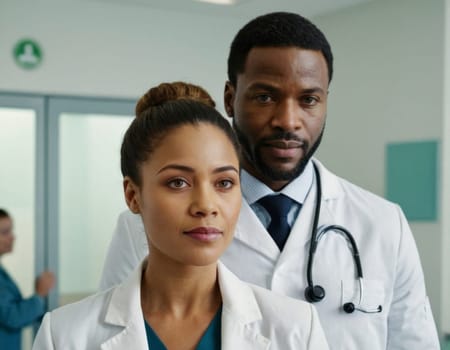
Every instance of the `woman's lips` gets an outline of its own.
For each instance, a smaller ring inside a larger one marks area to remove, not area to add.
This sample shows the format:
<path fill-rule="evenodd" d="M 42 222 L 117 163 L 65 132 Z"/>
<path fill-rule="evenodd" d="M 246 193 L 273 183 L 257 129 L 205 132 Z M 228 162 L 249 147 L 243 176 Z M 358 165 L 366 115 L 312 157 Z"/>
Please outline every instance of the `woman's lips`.
<path fill-rule="evenodd" d="M 194 239 L 200 241 L 205 242 L 209 242 L 217 240 L 219 237 L 223 235 L 222 231 L 216 228 L 212 227 L 197 227 L 185 232 L 183 233 Z"/>

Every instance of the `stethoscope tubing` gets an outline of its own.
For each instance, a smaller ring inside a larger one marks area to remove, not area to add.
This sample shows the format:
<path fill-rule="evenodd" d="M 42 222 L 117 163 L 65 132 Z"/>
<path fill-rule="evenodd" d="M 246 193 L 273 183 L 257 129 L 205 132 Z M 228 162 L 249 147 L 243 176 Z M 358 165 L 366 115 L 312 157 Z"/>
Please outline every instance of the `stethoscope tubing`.
<path fill-rule="evenodd" d="M 323 227 L 319 232 L 318 229 L 318 223 L 320 215 L 320 210 L 322 197 L 321 180 L 319 172 L 316 165 L 313 164 L 316 177 L 317 195 L 311 235 L 311 239 L 307 267 L 307 281 L 309 286 L 313 286 L 312 273 L 312 269 L 315 253 L 320 239 L 329 231 L 336 231 L 344 235 L 350 243 L 352 249 L 352 253 L 355 265 L 356 266 L 357 278 L 360 279 L 360 285 L 363 278 L 362 264 L 361 264 L 359 252 L 355 239 L 347 229 L 339 225 L 331 225 Z"/>
<path fill-rule="evenodd" d="M 315 255 L 319 241 L 327 232 L 332 231 L 339 233 L 344 236 L 351 246 L 352 254 L 359 284 L 359 301 L 357 305 L 352 302 L 346 302 L 343 306 L 343 310 L 348 313 L 352 313 L 356 310 L 366 313 L 378 313 L 382 311 L 382 306 L 380 305 L 376 308 L 369 309 L 362 307 L 364 295 L 363 271 L 358 248 L 355 240 L 351 233 L 345 228 L 339 225 L 328 225 L 318 230 L 318 224 L 322 197 L 321 180 L 319 171 L 316 165 L 313 162 L 317 186 L 317 195 L 311 235 L 311 239 L 307 267 L 307 281 L 308 285 L 305 291 L 305 298 L 311 302 L 317 302 L 322 300 L 325 296 L 325 289 L 319 285 L 314 285 L 312 277 L 312 268 Z"/>

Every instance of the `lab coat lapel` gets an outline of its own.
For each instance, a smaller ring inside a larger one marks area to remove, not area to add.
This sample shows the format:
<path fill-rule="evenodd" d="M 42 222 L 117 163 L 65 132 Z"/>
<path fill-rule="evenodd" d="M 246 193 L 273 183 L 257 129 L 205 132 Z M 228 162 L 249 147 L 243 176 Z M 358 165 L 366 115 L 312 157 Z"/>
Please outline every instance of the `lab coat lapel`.
<path fill-rule="evenodd" d="M 342 222 L 338 222 L 338 215 L 339 213 L 338 208 L 342 208 L 341 201 L 346 196 L 338 177 L 328 171 L 318 160 L 314 159 L 314 162 L 318 169 L 321 178 L 322 192 L 322 197 L 321 210 L 318 225 L 319 228 L 327 225 L 343 224 Z"/>
<path fill-rule="evenodd" d="M 265 350 L 270 347 L 270 340 L 261 334 L 257 321 L 261 320 L 262 316 L 252 290 L 248 285 L 240 280 L 227 269 L 220 261 L 218 267 L 219 283 L 223 301 L 222 320 L 222 350 L 244 349 Z M 101 345 L 101 350 L 138 349 L 148 349 L 143 315 L 141 310 L 140 297 L 140 284 L 143 264 L 141 264 L 125 283 L 116 288 L 111 297 L 105 316 L 104 321 L 112 326 L 123 327 L 123 330 L 109 339 Z"/>
<path fill-rule="evenodd" d="M 304 248 L 306 244 L 309 246 L 310 242 L 317 197 L 317 180 L 315 179 L 308 195 L 292 228 L 288 239 L 278 262 L 278 264 L 282 264 L 284 259 L 289 258 L 292 254 L 297 255 L 300 248 Z M 322 195 L 319 220 L 318 225 L 319 228 L 327 225 L 336 224 L 336 220 L 331 209 L 331 208 L 343 195 L 342 187 L 336 180 L 322 165 L 318 160 L 313 160 L 318 168 L 321 179 Z"/>
<path fill-rule="evenodd" d="M 269 349 L 270 344 L 270 340 L 263 336 L 257 326 L 257 321 L 261 320 L 262 316 L 252 290 L 248 285 L 240 280 L 227 269 L 223 264 L 219 262 L 218 269 L 219 284 L 222 296 L 223 303 L 222 312 L 222 350 L 250 349 L 257 350 Z"/>
<path fill-rule="evenodd" d="M 270 235 L 260 221 L 247 202 L 243 199 L 240 215 L 236 227 L 234 239 L 243 243 L 274 261 L 280 260 L 280 251 Z M 305 201 L 298 217 L 293 226 L 289 237 L 283 250 L 283 255 L 288 255 L 295 250 L 298 254 L 299 247 L 304 247 L 310 240 L 314 214 L 317 188 L 316 181 L 314 181 L 312 188 Z M 320 227 L 325 225 L 336 224 L 332 209 L 344 195 L 342 188 L 337 178 L 326 169 L 316 158 L 312 160 L 318 168 L 321 177 L 322 187 L 322 192 L 321 211 L 318 226 Z"/>
<path fill-rule="evenodd" d="M 280 252 L 276 244 L 259 219 L 245 200 L 243 199 L 239 218 L 236 226 L 234 239 L 240 241 L 253 249 L 275 261 L 279 258 Z"/>
<path fill-rule="evenodd" d="M 148 349 L 144 320 L 141 307 L 140 294 L 140 284 L 141 280 L 143 263 L 138 267 L 126 282 L 116 288 L 112 294 L 104 319 L 105 323 L 119 327 L 123 327 L 123 330 L 105 342 L 101 346 L 101 350 L 138 349 Z"/>

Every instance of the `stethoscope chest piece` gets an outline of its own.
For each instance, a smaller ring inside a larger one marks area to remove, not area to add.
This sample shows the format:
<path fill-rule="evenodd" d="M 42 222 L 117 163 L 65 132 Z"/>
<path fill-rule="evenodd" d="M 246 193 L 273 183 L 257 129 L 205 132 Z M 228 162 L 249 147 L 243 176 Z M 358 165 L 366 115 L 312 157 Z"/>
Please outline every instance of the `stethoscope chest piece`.
<path fill-rule="evenodd" d="M 319 285 L 315 285 L 313 286 L 308 286 L 305 290 L 305 299 L 309 302 L 318 302 L 325 298 L 325 292 L 324 288 Z"/>

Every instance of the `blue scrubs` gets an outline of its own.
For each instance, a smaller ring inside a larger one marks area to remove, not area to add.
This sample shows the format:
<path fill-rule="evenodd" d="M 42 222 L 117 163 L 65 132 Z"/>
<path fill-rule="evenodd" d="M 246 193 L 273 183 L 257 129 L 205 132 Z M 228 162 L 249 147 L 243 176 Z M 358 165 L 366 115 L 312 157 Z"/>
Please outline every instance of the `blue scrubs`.
<path fill-rule="evenodd" d="M 21 350 L 21 332 L 22 328 L 29 325 L 38 320 L 44 314 L 45 310 L 44 300 L 40 296 L 36 295 L 26 299 L 23 298 L 16 284 L 0 264 L 0 350 Z"/>
<path fill-rule="evenodd" d="M 197 345 L 196 350 L 221 350 L 221 320 L 222 308 L 221 306 L 211 322 L 200 340 L 199 344 Z M 154 350 L 167 350 L 162 342 L 157 335 L 149 325 L 145 321 L 145 325 L 149 349 Z"/>

